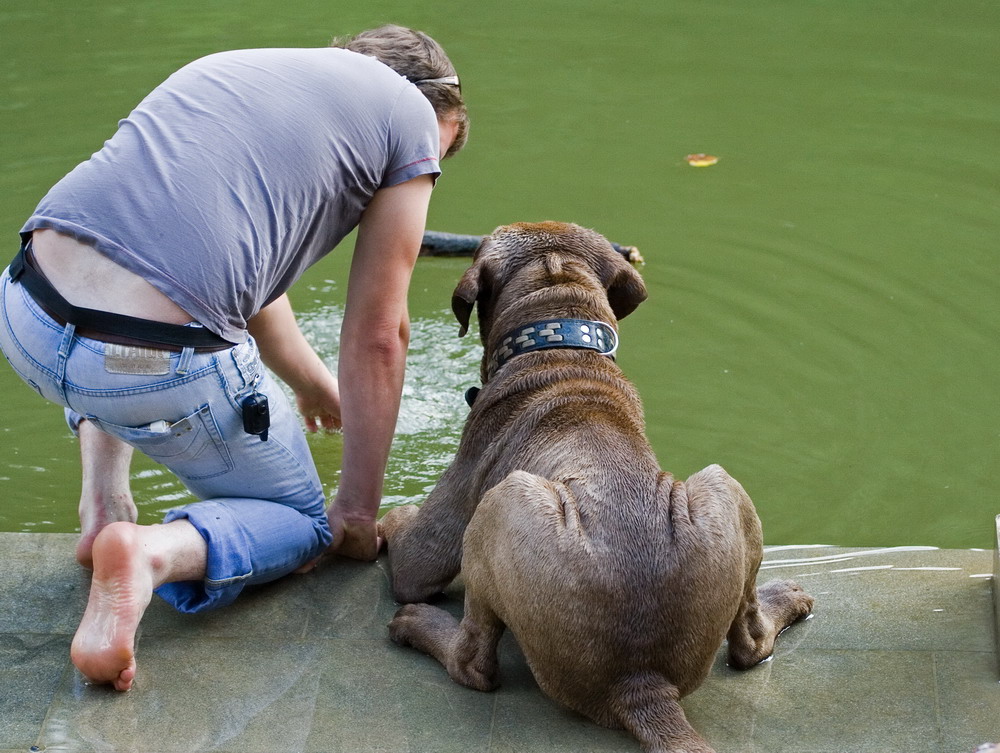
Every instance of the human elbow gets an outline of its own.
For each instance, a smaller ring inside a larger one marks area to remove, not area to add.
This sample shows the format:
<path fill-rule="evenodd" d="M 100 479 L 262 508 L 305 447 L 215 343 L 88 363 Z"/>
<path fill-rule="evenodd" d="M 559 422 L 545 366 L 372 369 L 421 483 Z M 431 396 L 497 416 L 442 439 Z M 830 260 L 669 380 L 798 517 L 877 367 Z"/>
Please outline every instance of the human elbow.
<path fill-rule="evenodd" d="M 409 324 L 405 322 L 397 326 L 386 326 L 374 327 L 363 338 L 362 348 L 369 363 L 390 366 L 398 363 L 405 358 L 409 340 Z"/>

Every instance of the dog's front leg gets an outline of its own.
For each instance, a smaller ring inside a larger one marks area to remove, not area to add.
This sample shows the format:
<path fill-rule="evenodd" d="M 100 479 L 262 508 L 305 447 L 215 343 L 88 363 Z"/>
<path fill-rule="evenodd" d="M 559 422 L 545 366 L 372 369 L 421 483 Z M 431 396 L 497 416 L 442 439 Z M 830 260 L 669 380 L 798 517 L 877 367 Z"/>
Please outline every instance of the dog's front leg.
<path fill-rule="evenodd" d="M 445 588 L 458 573 L 461 567 L 462 541 L 466 526 L 475 509 L 475 503 L 467 500 L 465 479 L 457 478 L 454 464 L 445 472 L 422 506 L 409 505 L 391 509 L 379 522 L 378 531 L 387 544 L 393 596 L 398 602 L 405 603 L 424 601 Z"/>

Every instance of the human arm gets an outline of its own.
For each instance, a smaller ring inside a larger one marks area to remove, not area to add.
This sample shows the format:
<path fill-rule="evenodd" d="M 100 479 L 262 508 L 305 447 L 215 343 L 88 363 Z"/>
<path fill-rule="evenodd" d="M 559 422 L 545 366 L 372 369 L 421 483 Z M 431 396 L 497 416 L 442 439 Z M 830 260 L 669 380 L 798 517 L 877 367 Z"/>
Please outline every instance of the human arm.
<path fill-rule="evenodd" d="M 359 559 L 374 559 L 378 550 L 375 521 L 381 498 L 385 470 L 397 420 L 409 337 L 407 291 L 422 237 L 433 183 L 430 176 L 426 175 L 377 191 L 361 219 L 349 278 L 345 314 L 341 332 L 339 368 L 344 444 L 341 479 L 336 497 L 327 512 L 334 537 L 331 551 Z"/>
<path fill-rule="evenodd" d="M 320 427 L 332 430 L 341 426 L 340 398 L 337 380 L 306 340 L 298 326 L 286 293 L 265 307 L 248 321 L 248 330 L 257 342 L 263 362 L 292 389 L 307 429 L 314 432 Z"/>

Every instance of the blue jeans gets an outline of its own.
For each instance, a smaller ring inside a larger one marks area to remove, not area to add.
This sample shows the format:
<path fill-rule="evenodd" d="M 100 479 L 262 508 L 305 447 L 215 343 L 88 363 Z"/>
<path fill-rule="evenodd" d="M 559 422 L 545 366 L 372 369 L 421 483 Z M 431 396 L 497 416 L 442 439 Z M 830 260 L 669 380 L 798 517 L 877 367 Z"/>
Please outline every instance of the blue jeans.
<path fill-rule="evenodd" d="M 299 421 L 287 399 L 262 366 L 254 339 L 218 352 L 151 351 L 142 366 L 116 356 L 116 347 L 75 334 L 74 325 L 59 325 L 44 312 L 22 286 L 11 281 L 7 270 L 0 277 L 0 347 L 19 376 L 46 399 L 65 406 L 71 427 L 82 418 L 169 468 L 201 501 L 167 511 L 165 522 L 186 518 L 205 539 L 209 548 L 205 581 L 186 581 L 163 584 L 156 592 L 181 612 L 197 612 L 231 603 L 245 586 L 270 581 L 289 573 L 324 551 L 332 539 L 326 516 L 323 490 Z M 244 432 L 240 401 L 254 390 L 269 397 L 271 424 L 267 441 Z"/>

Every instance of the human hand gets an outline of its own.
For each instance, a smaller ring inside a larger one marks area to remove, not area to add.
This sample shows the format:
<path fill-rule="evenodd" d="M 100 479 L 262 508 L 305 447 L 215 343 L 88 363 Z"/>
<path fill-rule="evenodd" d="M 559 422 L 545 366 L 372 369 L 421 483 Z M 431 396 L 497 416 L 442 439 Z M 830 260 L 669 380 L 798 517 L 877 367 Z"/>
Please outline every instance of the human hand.
<path fill-rule="evenodd" d="M 263 362 L 294 391 L 299 410 L 309 431 L 314 432 L 321 428 L 334 431 L 342 426 L 339 388 L 337 380 L 303 335 L 297 323 L 287 294 L 283 294 L 248 320 L 248 330 L 257 341 Z"/>
<path fill-rule="evenodd" d="M 315 432 L 322 428 L 328 431 L 333 431 L 341 428 L 341 419 L 339 385 L 335 377 L 327 371 L 319 382 L 293 388 L 299 410 L 306 428 L 310 432 Z"/>
<path fill-rule="evenodd" d="M 377 534 L 377 528 L 375 519 L 366 515 L 354 516 L 346 514 L 336 500 L 328 508 L 327 513 L 333 540 L 326 553 L 370 562 L 376 558 L 383 542 Z"/>

